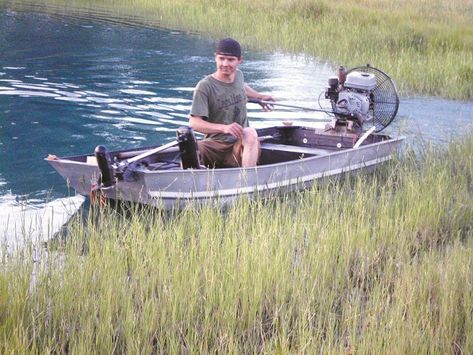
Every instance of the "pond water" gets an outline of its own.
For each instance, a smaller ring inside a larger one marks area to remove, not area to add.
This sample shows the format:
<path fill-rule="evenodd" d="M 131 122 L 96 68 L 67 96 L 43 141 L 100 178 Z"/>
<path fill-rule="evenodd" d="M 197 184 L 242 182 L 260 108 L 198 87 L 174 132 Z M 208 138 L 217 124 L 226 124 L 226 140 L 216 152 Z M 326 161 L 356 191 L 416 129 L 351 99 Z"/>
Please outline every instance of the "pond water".
<path fill-rule="evenodd" d="M 214 70 L 213 54 L 214 42 L 193 35 L 171 30 L 134 26 L 118 21 L 101 21 L 74 16 L 54 15 L 35 12 L 17 12 L 0 6 L 0 211 L 0 224 L 9 226 L 0 236 L 12 233 L 12 216 L 38 209 L 68 207 L 68 211 L 75 211 L 84 199 L 73 196 L 60 176 L 43 160 L 47 154 L 71 155 L 93 151 L 96 145 L 104 143 L 109 149 L 130 148 L 167 142 L 174 138 L 176 128 L 186 124 L 194 85 L 204 76 Z M 328 63 L 275 53 L 244 51 L 245 60 L 241 67 L 247 82 L 257 90 L 270 93 L 282 103 L 318 108 L 317 99 L 326 86 L 327 78 L 335 73 L 335 67 Z M 450 101 L 436 98 L 407 98 L 403 97 L 396 121 L 387 129 L 387 133 L 407 135 L 409 143 L 414 144 L 419 140 L 443 143 L 472 127 L 473 107 L 471 102 Z M 277 108 L 274 112 L 261 112 L 257 105 L 249 104 L 250 123 L 258 128 L 288 120 L 308 125 L 322 125 L 326 114 Z"/>

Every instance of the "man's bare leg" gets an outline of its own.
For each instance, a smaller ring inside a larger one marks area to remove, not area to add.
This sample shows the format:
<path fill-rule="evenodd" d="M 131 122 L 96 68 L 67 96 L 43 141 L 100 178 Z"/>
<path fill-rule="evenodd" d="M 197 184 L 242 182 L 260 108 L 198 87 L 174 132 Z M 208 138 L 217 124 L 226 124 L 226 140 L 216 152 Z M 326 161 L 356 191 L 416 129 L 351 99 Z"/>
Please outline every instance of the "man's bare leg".
<path fill-rule="evenodd" d="M 255 129 L 250 127 L 248 127 L 243 129 L 242 146 L 243 144 L 242 158 L 242 167 L 252 167 L 256 166 L 258 159 L 260 151 L 260 145 L 257 133 Z"/>

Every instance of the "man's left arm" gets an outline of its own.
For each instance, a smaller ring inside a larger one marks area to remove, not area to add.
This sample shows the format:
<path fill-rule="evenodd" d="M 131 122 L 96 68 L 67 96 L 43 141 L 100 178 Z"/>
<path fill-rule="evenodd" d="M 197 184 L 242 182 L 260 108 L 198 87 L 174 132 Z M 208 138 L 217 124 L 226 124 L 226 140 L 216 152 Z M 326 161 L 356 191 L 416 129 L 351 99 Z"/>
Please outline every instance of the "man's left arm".
<path fill-rule="evenodd" d="M 275 101 L 273 97 L 270 95 L 265 95 L 258 92 L 245 83 L 244 86 L 245 92 L 248 99 L 257 99 L 263 101 Z M 272 106 L 268 104 L 260 104 L 265 111 L 270 111 L 272 110 Z"/>

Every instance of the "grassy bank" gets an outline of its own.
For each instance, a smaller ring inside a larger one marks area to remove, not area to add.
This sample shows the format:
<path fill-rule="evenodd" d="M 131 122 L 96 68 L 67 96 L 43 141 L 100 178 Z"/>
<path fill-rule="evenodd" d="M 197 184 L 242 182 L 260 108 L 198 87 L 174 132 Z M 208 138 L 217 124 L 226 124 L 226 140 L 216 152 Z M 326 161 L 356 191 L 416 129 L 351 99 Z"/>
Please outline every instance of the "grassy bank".
<path fill-rule="evenodd" d="M 155 210 L 137 210 L 125 219 L 112 210 L 106 210 L 82 222 L 79 218 L 69 225 L 69 237 L 49 244 L 40 258 L 27 247 L 15 258 L 0 260 L 0 353 L 152 353 L 251 353 L 255 352 L 282 353 L 296 352 L 305 353 L 471 353 L 473 349 L 473 259 L 473 161 L 473 139 L 471 135 L 461 141 L 452 143 L 445 151 L 428 151 L 419 159 L 409 155 L 370 176 L 362 176 L 272 201 L 240 201 L 224 215 L 219 209 L 187 210 L 174 216 L 163 217 Z"/>
<path fill-rule="evenodd" d="M 369 63 L 386 71 L 394 78 L 403 93 L 413 92 L 459 99 L 473 99 L 473 3 L 469 0 L 442 1 L 438 0 L 430 1 L 420 0 L 404 1 L 372 0 L 335 2 L 326 0 L 261 0 L 256 2 L 252 0 L 229 1 L 225 0 L 176 0 L 172 1 L 142 0 L 87 1 L 83 0 L 64 1 L 46 0 L 45 4 L 58 6 L 47 10 L 62 12 L 82 7 L 90 16 L 104 10 L 118 16 L 130 19 L 135 16 L 134 21 L 198 32 L 211 37 L 231 36 L 239 39 L 246 47 L 308 54 L 331 62 L 336 66 L 342 64 L 351 67 Z"/>

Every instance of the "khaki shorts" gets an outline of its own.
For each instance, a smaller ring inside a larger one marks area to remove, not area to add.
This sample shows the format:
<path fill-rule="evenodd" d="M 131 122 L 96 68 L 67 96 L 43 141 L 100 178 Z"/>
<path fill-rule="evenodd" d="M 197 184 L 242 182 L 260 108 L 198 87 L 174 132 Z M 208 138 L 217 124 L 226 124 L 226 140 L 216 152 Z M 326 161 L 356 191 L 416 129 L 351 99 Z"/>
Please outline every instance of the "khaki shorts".
<path fill-rule="evenodd" d="M 242 158 L 242 152 L 243 148 L 241 139 L 233 143 L 224 142 L 208 139 L 197 142 L 200 155 L 201 163 L 206 166 L 212 168 L 239 167 L 241 166 Z"/>

